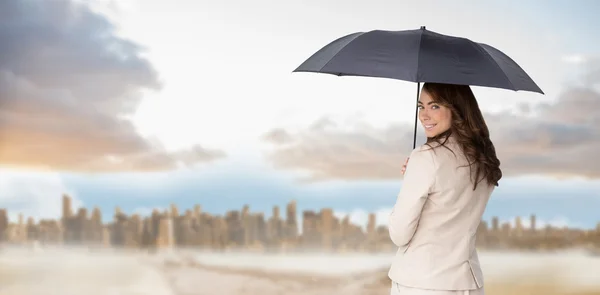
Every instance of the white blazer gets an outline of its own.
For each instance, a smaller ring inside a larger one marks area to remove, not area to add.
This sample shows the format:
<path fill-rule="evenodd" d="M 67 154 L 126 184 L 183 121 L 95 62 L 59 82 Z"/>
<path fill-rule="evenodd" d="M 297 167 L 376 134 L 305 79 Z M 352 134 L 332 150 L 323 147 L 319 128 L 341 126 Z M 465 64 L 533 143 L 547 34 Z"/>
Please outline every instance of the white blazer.
<path fill-rule="evenodd" d="M 489 199 L 495 187 L 482 180 L 474 191 L 468 166 L 460 168 L 468 163 L 454 138 L 450 137 L 444 147 L 431 144 L 435 150 L 426 145 L 417 148 L 411 153 L 400 192 L 389 219 L 389 235 L 394 244 L 399 247 L 391 265 L 388 275 L 391 280 L 403 286 L 434 290 L 470 290 L 482 288 L 484 283 L 483 276 L 475 246 L 477 229 Z M 472 170 L 473 178 L 476 170 L 474 166 Z"/>

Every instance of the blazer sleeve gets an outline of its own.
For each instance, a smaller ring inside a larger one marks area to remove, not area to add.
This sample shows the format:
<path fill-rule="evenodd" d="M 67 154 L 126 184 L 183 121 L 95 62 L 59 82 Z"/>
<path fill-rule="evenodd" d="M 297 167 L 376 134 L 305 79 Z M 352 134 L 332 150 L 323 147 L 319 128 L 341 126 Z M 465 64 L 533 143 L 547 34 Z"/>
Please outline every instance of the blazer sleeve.
<path fill-rule="evenodd" d="M 405 171 L 403 183 L 395 204 L 390 215 L 388 224 L 390 237 L 393 243 L 399 247 L 407 246 L 416 231 L 424 204 L 435 183 L 436 175 L 436 168 L 433 156 L 433 152 L 428 149 L 418 148 L 411 153 L 410 158 Z"/>

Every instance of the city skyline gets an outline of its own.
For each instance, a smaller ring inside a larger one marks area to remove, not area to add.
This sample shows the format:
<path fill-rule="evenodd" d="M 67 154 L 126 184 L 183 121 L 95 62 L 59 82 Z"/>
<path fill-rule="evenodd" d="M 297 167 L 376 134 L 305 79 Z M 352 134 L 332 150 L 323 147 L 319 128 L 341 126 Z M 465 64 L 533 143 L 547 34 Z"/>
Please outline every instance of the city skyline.
<path fill-rule="evenodd" d="M 507 224 L 514 226 L 518 224 L 525 228 L 530 228 L 535 227 L 534 219 L 538 220 L 537 224 L 543 228 L 549 226 L 555 228 L 565 228 L 581 230 L 595 229 L 600 228 L 600 219 L 590 226 L 580 227 L 560 221 L 548 222 L 538 219 L 534 209 L 530 214 L 516 216 L 510 219 L 502 218 L 485 214 L 481 221 L 489 223 L 495 222 L 501 227 Z M 62 200 L 61 207 L 61 216 L 55 218 L 51 218 L 35 216 L 28 216 L 17 210 L 10 210 L 5 207 L 0 207 L 4 215 L 9 223 L 17 223 L 21 220 L 32 220 L 36 222 L 54 220 L 62 218 L 65 214 L 65 206 L 72 207 L 72 211 L 84 210 L 84 212 L 106 212 L 97 205 L 84 206 L 86 205 L 76 203 L 72 196 L 65 194 L 60 195 Z M 156 212 L 172 212 L 173 208 L 180 208 L 176 203 L 168 203 L 163 206 L 159 206 L 138 208 L 134 210 L 123 210 L 121 206 L 114 206 L 112 211 L 116 213 L 112 215 L 100 214 L 98 218 L 101 223 L 109 223 L 113 221 L 116 214 L 123 214 L 129 216 L 137 216 L 141 218 L 149 217 Z M 340 212 L 331 207 L 317 208 L 304 208 L 300 207 L 295 218 L 302 221 L 304 212 L 313 212 L 321 210 L 331 210 L 333 215 L 339 219 L 347 218 L 351 221 L 351 216 L 354 212 Z M 371 216 L 375 216 L 375 225 L 387 227 L 387 222 L 379 219 L 387 219 L 388 215 L 380 212 L 370 212 L 366 211 L 367 218 L 362 222 L 350 221 L 360 227 L 366 228 Z M 296 204 L 297 200 L 293 198 L 282 203 L 285 205 L 270 205 L 271 210 L 253 211 L 260 214 L 266 218 L 271 218 L 276 210 L 292 203 Z M 224 216 L 232 212 L 236 211 L 235 207 L 226 207 L 225 212 L 203 211 L 213 216 Z M 185 210 L 189 211 L 199 206 L 205 208 L 202 203 L 194 203 Z M 248 203 L 244 203 L 237 209 L 241 210 L 244 208 L 251 209 L 252 205 Z M 65 198 L 69 198 L 68 205 L 65 204 Z M 300 233 L 303 230 L 299 228 Z"/>
<path fill-rule="evenodd" d="M 145 249 L 178 248 L 192 248 L 216 250 L 232 250 L 282 252 L 307 251 L 366 252 L 391 252 L 395 247 L 389 237 L 387 226 L 377 225 L 376 214 L 369 213 L 368 224 L 353 224 L 347 216 L 338 219 L 331 208 L 298 212 L 296 200 L 289 201 L 282 212 L 279 206 L 273 206 L 271 216 L 267 217 L 263 212 L 253 212 L 247 204 L 240 210 L 229 210 L 225 215 L 215 215 L 205 212 L 199 204 L 181 211 L 175 204 L 164 210 L 155 209 L 148 217 L 137 214 L 125 214 L 119 207 L 115 208 L 110 222 L 102 222 L 103 212 L 97 207 L 91 209 L 73 206 L 71 196 L 62 195 L 62 214 L 60 219 L 48 219 L 36 221 L 19 213 L 18 222 L 9 222 L 7 209 L 0 208 L 0 244 L 47 246 L 74 246 Z M 478 247 L 497 249 L 555 250 L 581 247 L 595 252 L 600 251 L 600 221 L 594 229 L 588 230 L 538 225 L 536 215 L 530 215 L 528 227 L 519 217 L 513 223 L 501 222 L 496 216 L 489 221 L 482 220 L 477 230 Z"/>

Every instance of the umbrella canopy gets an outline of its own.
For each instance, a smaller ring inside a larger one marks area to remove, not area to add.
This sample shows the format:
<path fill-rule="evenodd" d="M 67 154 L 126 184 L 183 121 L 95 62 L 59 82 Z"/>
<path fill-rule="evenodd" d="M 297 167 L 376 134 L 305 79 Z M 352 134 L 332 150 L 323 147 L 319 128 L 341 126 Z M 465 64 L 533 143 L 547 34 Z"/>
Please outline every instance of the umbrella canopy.
<path fill-rule="evenodd" d="M 543 92 L 522 68 L 503 52 L 489 45 L 475 42 L 465 38 L 444 35 L 427 30 L 424 26 L 417 30 L 391 31 L 377 30 L 350 34 L 333 41 L 315 53 L 298 67 L 294 72 L 310 72 L 331 74 L 341 76 L 362 76 L 397 79 L 417 83 L 417 101 L 419 96 L 420 82 L 427 82 L 492 87 L 517 91 L 521 90 L 535 92 L 543 94 Z M 413 149 L 416 145 L 416 136 L 417 116 L 416 114 Z"/>

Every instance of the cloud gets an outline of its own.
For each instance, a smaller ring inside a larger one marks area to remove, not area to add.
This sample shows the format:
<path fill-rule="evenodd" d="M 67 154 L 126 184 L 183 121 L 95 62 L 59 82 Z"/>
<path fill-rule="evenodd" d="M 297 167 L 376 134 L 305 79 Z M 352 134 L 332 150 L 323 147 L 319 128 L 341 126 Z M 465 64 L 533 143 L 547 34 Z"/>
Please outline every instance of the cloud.
<path fill-rule="evenodd" d="M 326 129 L 322 128 L 312 128 L 292 134 L 286 131 L 276 131 L 280 133 L 287 132 L 288 141 L 284 144 L 277 144 L 277 149 L 268 155 L 268 159 L 278 168 L 307 170 L 312 174 L 311 179 L 316 180 L 329 178 L 348 179 L 381 178 L 395 178 L 399 172 L 398 165 L 403 157 L 409 153 L 412 136 L 410 127 L 402 125 L 393 125 L 383 129 L 371 128 L 367 126 L 359 127 L 349 130 L 342 130 L 338 127 Z"/>
<path fill-rule="evenodd" d="M 175 168 L 185 164 L 215 160 L 224 157 L 223 152 L 197 147 L 174 153 L 167 152 L 159 143 L 142 137 L 127 118 L 136 108 L 144 92 L 160 90 L 162 85 L 157 73 L 148 60 L 143 57 L 143 48 L 130 40 L 117 36 L 113 25 L 104 17 L 91 11 L 87 6 L 64 0 L 49 1 L 33 0 L 9 0 L 0 2 L 0 53 L 0 150 L 0 164 L 13 166 L 41 167 L 64 170 L 95 171 L 158 170 Z"/>
<path fill-rule="evenodd" d="M 574 55 L 566 55 L 562 57 L 562 61 L 566 63 L 576 64 L 580 64 L 584 62 L 585 62 L 586 58 L 584 55 L 576 54 L 572 54 Z"/>
<path fill-rule="evenodd" d="M 600 93 L 595 87 L 600 85 L 599 63 L 594 63 L 598 68 L 591 68 L 583 78 L 584 85 L 567 87 L 558 97 L 554 104 L 546 103 L 525 107 L 520 107 L 518 112 L 506 112 L 484 114 L 501 163 L 501 167 L 505 176 L 533 175 L 600 178 L 600 162 L 593 156 L 600 148 Z M 275 147 L 267 155 L 267 159 L 280 169 L 297 170 L 311 173 L 307 180 L 314 181 L 333 179 L 399 179 L 401 166 L 412 148 L 413 126 L 406 124 L 392 124 L 382 128 L 369 127 L 365 122 L 359 122 L 350 128 L 328 124 L 326 129 L 318 124 L 310 128 L 295 131 L 279 129 L 272 131 L 264 138 L 272 138 L 275 133 L 286 141 L 267 141 Z"/>

